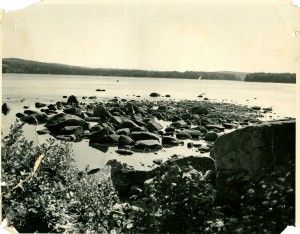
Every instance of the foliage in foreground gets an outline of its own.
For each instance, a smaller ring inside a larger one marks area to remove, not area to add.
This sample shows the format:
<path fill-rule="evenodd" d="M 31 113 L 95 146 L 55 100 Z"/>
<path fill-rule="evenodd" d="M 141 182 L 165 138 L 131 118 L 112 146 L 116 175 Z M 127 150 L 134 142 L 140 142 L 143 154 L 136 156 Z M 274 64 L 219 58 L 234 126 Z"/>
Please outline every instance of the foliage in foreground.
<path fill-rule="evenodd" d="M 22 135 L 22 125 L 17 123 L 11 127 L 11 133 L 2 140 L 2 171 L 3 181 L 8 182 L 3 192 L 3 214 L 18 231 L 25 232 L 61 232 L 66 231 L 75 232 L 83 232 L 88 230 L 98 232 L 105 232 L 118 229 L 120 222 L 120 216 L 116 217 L 112 211 L 112 206 L 119 201 L 109 178 L 102 177 L 102 179 L 96 178 L 85 173 L 79 173 L 73 161 L 71 149 L 69 145 L 65 143 L 55 143 L 54 140 L 49 140 L 47 144 L 36 146 L 24 139 Z M 40 164 L 36 163 L 36 159 L 41 159 Z M 32 172 L 34 165 L 36 170 L 34 174 Z"/>
<path fill-rule="evenodd" d="M 183 172 L 176 166 L 171 168 L 163 175 L 159 174 L 147 183 L 144 193 L 139 197 L 133 196 L 130 202 L 121 204 L 111 182 L 109 168 L 101 174 L 89 175 L 85 172 L 79 172 L 74 164 L 71 150 L 69 145 L 65 143 L 56 143 L 50 139 L 47 144 L 36 146 L 31 142 L 26 141 L 22 135 L 22 125 L 18 123 L 11 127 L 11 133 L 2 140 L 2 180 L 7 182 L 2 194 L 3 206 L 3 216 L 7 217 L 12 225 L 20 232 L 81 232 L 104 233 L 111 232 L 138 233 L 269 233 L 279 233 L 288 225 L 294 225 L 295 217 L 295 164 L 290 161 L 290 171 L 278 171 L 269 175 L 268 180 L 262 179 L 259 183 L 241 175 L 231 179 L 235 183 L 242 179 L 244 186 L 240 187 L 241 199 L 237 202 L 240 208 L 236 213 L 229 215 L 224 215 L 223 209 L 216 204 L 216 192 L 212 184 L 205 180 L 203 174 L 190 168 Z"/>

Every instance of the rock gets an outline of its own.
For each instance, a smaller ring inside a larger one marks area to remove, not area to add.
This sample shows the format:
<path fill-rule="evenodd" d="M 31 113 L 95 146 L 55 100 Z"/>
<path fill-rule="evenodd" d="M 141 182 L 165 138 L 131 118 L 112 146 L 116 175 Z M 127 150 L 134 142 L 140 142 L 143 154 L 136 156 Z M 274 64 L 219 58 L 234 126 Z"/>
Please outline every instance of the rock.
<path fill-rule="evenodd" d="M 43 130 L 38 130 L 36 131 L 38 135 L 43 135 L 48 134 L 51 132 L 47 129 L 41 129 Z"/>
<path fill-rule="evenodd" d="M 158 93 L 154 92 L 150 94 L 150 97 L 160 97 L 160 94 Z"/>
<path fill-rule="evenodd" d="M 130 150 L 126 149 L 119 149 L 114 151 L 117 153 L 123 155 L 132 155 L 134 152 Z"/>
<path fill-rule="evenodd" d="M 252 106 L 251 109 L 256 110 L 261 110 L 261 107 L 259 106 Z"/>
<path fill-rule="evenodd" d="M 135 185 L 141 187 L 143 187 L 144 182 L 149 179 L 153 177 L 154 177 L 155 173 L 152 171 L 140 171 L 129 168 L 125 165 L 121 163 L 116 160 L 109 160 L 106 165 L 110 165 L 111 167 L 111 178 L 114 186 L 120 197 L 121 196 L 127 196 L 127 197 L 131 195 L 130 191 L 131 187 Z"/>
<path fill-rule="evenodd" d="M 98 122 L 102 119 L 99 117 L 85 117 L 84 120 L 88 122 Z"/>
<path fill-rule="evenodd" d="M 81 117 L 82 110 L 80 108 L 72 107 L 71 108 L 67 108 L 63 110 L 64 113 L 69 114 L 76 115 L 80 117 Z"/>
<path fill-rule="evenodd" d="M 138 140 L 140 141 L 136 141 L 135 146 L 135 148 L 140 149 L 160 149 L 162 147 L 158 140 Z"/>
<path fill-rule="evenodd" d="M 133 132 L 129 135 L 134 141 L 145 140 L 149 140 L 151 139 L 159 141 L 160 138 L 155 134 L 154 133 L 146 132 Z"/>
<path fill-rule="evenodd" d="M 168 168 L 174 165 L 175 165 L 179 166 L 181 170 L 184 170 L 184 168 L 191 166 L 196 170 L 203 173 L 203 175 L 206 171 L 210 170 L 215 171 L 215 161 L 211 157 L 201 156 L 187 156 L 189 157 L 173 158 L 171 159 L 162 164 L 160 170 L 164 170 L 164 168 Z"/>
<path fill-rule="evenodd" d="M 21 117 L 20 120 L 26 123 L 31 124 L 38 124 L 45 123 L 47 119 L 47 115 L 46 114 L 37 112 L 37 113 L 32 114 L 25 116 Z"/>
<path fill-rule="evenodd" d="M 221 124 L 227 129 L 237 128 L 239 126 L 237 124 L 225 123 L 227 122 Z"/>
<path fill-rule="evenodd" d="M 223 131 L 224 131 L 225 127 L 220 125 L 211 124 L 207 124 L 206 123 L 205 128 L 209 130 L 216 129 Z"/>
<path fill-rule="evenodd" d="M 25 116 L 26 116 L 26 115 L 22 113 L 18 113 L 17 112 L 16 117 L 21 118 Z"/>
<path fill-rule="evenodd" d="M 72 135 L 56 135 L 55 138 L 59 140 L 70 142 L 77 140 L 76 139 L 76 137 Z"/>
<path fill-rule="evenodd" d="M 207 115 L 209 112 L 207 108 L 203 106 L 197 106 L 193 107 L 190 111 L 192 114 Z"/>
<path fill-rule="evenodd" d="M 170 126 L 166 128 L 165 131 L 166 132 L 175 132 L 175 128 L 172 126 Z"/>
<path fill-rule="evenodd" d="M 193 116 L 189 113 L 185 113 L 181 115 L 181 118 L 184 120 L 188 120 L 193 118 Z"/>
<path fill-rule="evenodd" d="M 94 107 L 93 111 L 93 115 L 96 117 L 100 117 L 102 118 L 103 116 L 108 119 L 113 115 L 108 111 L 106 107 L 102 105 L 97 105 L 99 106 Z"/>
<path fill-rule="evenodd" d="M 63 113 L 59 113 L 52 117 L 48 120 L 45 126 L 52 132 L 58 133 L 63 127 L 68 126 L 82 126 L 84 130 L 88 129 L 89 125 L 89 124 L 79 117 L 74 115 L 71 115 Z"/>
<path fill-rule="evenodd" d="M 99 124 L 98 124 L 94 125 L 94 126 L 90 128 L 90 132 L 94 132 L 102 130 L 104 127 Z"/>
<path fill-rule="evenodd" d="M 90 96 L 89 99 L 97 99 L 97 97 L 95 96 Z"/>
<path fill-rule="evenodd" d="M 90 141 L 90 143 L 100 143 L 102 142 L 104 138 L 108 136 L 109 132 L 107 129 L 104 128 L 98 131 L 92 132 L 89 137 Z"/>
<path fill-rule="evenodd" d="M 143 191 L 139 186 L 133 185 L 130 190 L 130 194 L 133 195 L 141 196 L 143 193 Z"/>
<path fill-rule="evenodd" d="M 132 145 L 134 144 L 134 140 L 128 136 L 122 135 L 121 135 L 118 140 L 118 146 L 121 147 L 125 146 L 126 145 Z"/>
<path fill-rule="evenodd" d="M 121 124 L 122 120 L 120 117 L 116 116 L 111 116 L 109 120 L 108 121 L 113 124 L 117 125 Z"/>
<path fill-rule="evenodd" d="M 169 108 L 165 105 L 160 105 L 157 110 L 158 111 L 165 111 Z"/>
<path fill-rule="evenodd" d="M 154 158 L 153 163 L 157 165 L 161 165 L 162 163 L 162 159 L 155 159 Z"/>
<path fill-rule="evenodd" d="M 201 152 L 209 152 L 210 151 L 210 147 L 204 146 L 202 146 L 197 149 Z"/>
<path fill-rule="evenodd" d="M 168 94 L 166 94 L 165 97 L 169 97 L 168 98 L 172 96 Z"/>
<path fill-rule="evenodd" d="M 60 134 L 65 135 L 70 135 L 72 134 L 77 135 L 81 135 L 83 132 L 83 127 L 81 126 L 66 126 L 60 130 Z"/>
<path fill-rule="evenodd" d="M 102 143 L 104 143 L 117 144 L 118 142 L 118 140 L 120 136 L 121 135 L 111 134 L 107 136 L 102 140 Z"/>
<path fill-rule="evenodd" d="M 148 131 L 153 132 L 163 129 L 163 126 L 158 122 L 154 120 L 150 120 L 152 121 L 147 122 L 145 127 L 146 127 Z"/>
<path fill-rule="evenodd" d="M 138 125 L 131 120 L 127 119 L 125 119 L 118 127 L 119 129 L 124 128 L 129 128 L 138 127 Z"/>
<path fill-rule="evenodd" d="M 130 129 L 128 128 L 123 128 L 118 130 L 115 132 L 119 135 L 124 135 L 128 136 L 130 133 Z"/>
<path fill-rule="evenodd" d="M 67 100 L 67 104 L 74 105 L 78 105 L 79 103 L 79 102 L 76 97 L 77 96 L 72 95 L 70 96 L 69 96 Z"/>
<path fill-rule="evenodd" d="M 176 137 L 179 139 L 190 139 L 193 137 L 191 135 L 185 132 L 180 132 L 176 134 Z"/>
<path fill-rule="evenodd" d="M 177 146 L 180 143 L 179 140 L 173 137 L 169 136 L 163 136 L 162 139 L 162 144 L 173 145 Z"/>
<path fill-rule="evenodd" d="M 38 102 L 36 102 L 35 105 L 36 108 L 41 108 L 47 106 L 46 104 Z"/>
<path fill-rule="evenodd" d="M 183 120 L 177 120 L 176 122 L 172 122 L 171 125 L 172 126 L 177 129 L 180 128 L 186 128 L 190 126 Z"/>
<path fill-rule="evenodd" d="M 97 89 L 94 91 L 101 92 L 105 92 L 107 90 L 103 89 Z"/>
<path fill-rule="evenodd" d="M 202 134 L 199 130 L 193 129 L 185 129 L 181 131 L 180 134 L 189 134 L 189 135 L 193 137 L 191 138 L 200 138 L 198 137 L 202 136 Z"/>
<path fill-rule="evenodd" d="M 194 146 L 195 145 L 191 142 L 188 142 L 187 144 L 187 148 L 193 148 Z"/>
<path fill-rule="evenodd" d="M 142 127 L 138 126 L 136 127 L 134 127 L 130 128 L 130 132 L 148 132 L 148 131 L 143 125 Z"/>
<path fill-rule="evenodd" d="M 28 115 L 30 115 L 34 114 L 39 113 L 38 111 L 30 110 L 25 110 L 24 113 Z"/>
<path fill-rule="evenodd" d="M 7 103 L 3 103 L 2 108 L 2 112 L 4 115 L 9 114 L 7 113 L 11 110 L 10 109 Z"/>
<path fill-rule="evenodd" d="M 209 131 L 209 132 L 205 134 L 204 139 L 204 140 L 209 141 L 214 141 L 218 138 L 218 134 L 213 131 Z"/>
<path fill-rule="evenodd" d="M 281 121 L 272 121 L 245 127 L 221 136 L 215 141 L 213 149 L 213 154 L 215 158 L 217 170 L 216 184 L 219 196 L 226 202 L 234 203 L 240 196 L 237 187 L 234 183 L 228 184 L 227 179 L 235 175 L 245 174 L 256 180 L 259 178 L 263 177 L 267 178 L 273 172 L 283 171 L 285 173 L 291 170 L 291 163 L 295 162 L 295 130 L 296 120 L 283 120 Z"/>

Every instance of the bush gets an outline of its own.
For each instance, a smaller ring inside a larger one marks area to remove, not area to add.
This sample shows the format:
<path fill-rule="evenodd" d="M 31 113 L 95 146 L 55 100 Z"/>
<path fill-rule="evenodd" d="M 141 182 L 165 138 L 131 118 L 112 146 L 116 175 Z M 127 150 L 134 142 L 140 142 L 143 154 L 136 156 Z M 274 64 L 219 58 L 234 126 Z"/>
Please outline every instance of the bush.
<path fill-rule="evenodd" d="M 242 180 L 248 182 L 241 189 L 240 209 L 238 215 L 232 216 L 226 224 L 227 229 L 234 233 L 266 233 L 270 234 L 275 233 L 281 233 L 288 225 L 295 226 L 295 162 L 288 162 L 292 169 L 287 172 L 282 170 L 270 173 L 265 178 L 258 182 L 248 177 L 231 178 L 231 180 Z"/>
<path fill-rule="evenodd" d="M 32 142 L 28 142 L 22 135 L 22 124 L 16 123 L 11 128 L 10 134 L 2 139 L 2 175 L 3 181 L 6 181 L 6 186 L 3 192 L 3 212 L 10 222 L 18 231 L 25 232 L 83 232 L 88 230 L 96 232 L 107 232 L 113 230 L 117 230 L 123 224 L 122 217 L 115 217 L 111 207 L 118 202 L 118 198 L 112 185 L 109 177 L 100 177 L 88 175 L 83 172 L 79 173 L 74 163 L 70 146 L 65 142 L 55 143 L 55 140 L 48 140 L 48 144 L 43 144 L 39 146 L 34 146 Z"/>
<path fill-rule="evenodd" d="M 148 189 L 146 198 L 144 199 L 145 203 L 144 212 L 140 212 L 133 224 L 133 232 L 164 233 L 215 233 L 221 230 L 223 226 L 222 218 L 223 218 L 220 208 L 214 204 L 216 195 L 216 192 L 211 184 L 204 180 L 202 173 L 190 168 L 190 172 L 182 173 L 177 165 L 175 168 L 179 173 L 175 176 L 169 175 L 173 173 L 168 173 L 162 176 L 158 174 L 147 187 Z M 174 172 L 174 167 L 170 170 Z"/>

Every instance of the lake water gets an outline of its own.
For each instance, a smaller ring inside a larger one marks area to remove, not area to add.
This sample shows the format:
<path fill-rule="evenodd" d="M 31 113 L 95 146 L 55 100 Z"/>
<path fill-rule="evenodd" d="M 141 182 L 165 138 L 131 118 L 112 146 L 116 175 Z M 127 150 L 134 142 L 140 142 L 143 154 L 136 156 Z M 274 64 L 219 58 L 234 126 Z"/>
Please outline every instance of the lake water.
<path fill-rule="evenodd" d="M 76 95 L 80 101 L 83 96 L 97 96 L 97 101 L 104 101 L 115 97 L 124 98 L 128 100 L 135 99 L 146 99 L 156 101 L 161 99 L 182 100 L 180 99 L 196 100 L 200 100 L 197 96 L 201 94 L 213 101 L 223 101 L 231 103 L 243 104 L 251 106 L 257 105 L 263 107 L 273 107 L 273 112 L 268 118 L 273 119 L 277 119 L 285 117 L 296 117 L 296 84 L 284 84 L 251 82 L 204 80 L 174 79 L 150 78 L 104 77 L 88 76 L 57 75 L 3 74 L 2 85 L 2 99 L 12 108 L 7 116 L 2 115 L 2 133 L 6 135 L 10 125 L 16 120 L 15 113 L 24 111 L 23 106 L 30 106 L 30 109 L 34 109 L 34 102 L 50 103 L 65 100 L 63 96 Z M 154 153 L 135 153 L 134 156 L 119 156 L 114 153 L 115 148 L 111 147 L 107 153 L 104 153 L 88 146 L 87 140 L 83 140 L 82 142 L 74 143 L 73 147 L 76 163 L 80 169 L 84 168 L 88 163 L 92 168 L 101 167 L 110 159 L 115 158 L 134 166 L 138 169 L 148 169 L 152 164 L 153 159 L 161 158 L 165 159 L 173 154 L 177 154 L 183 152 L 190 155 L 197 155 L 196 149 L 189 149 L 185 146 L 163 149 L 158 154 Z M 27 139 L 35 141 L 37 143 L 44 142 L 48 136 L 37 136 L 35 126 L 26 125 L 24 128 Z M 157 92 L 163 96 L 159 98 L 153 98 L 148 95 L 152 92 Z M 105 92 L 96 92 L 96 89 L 105 89 Z M 171 98 L 162 97 L 169 94 Z M 82 101 L 87 102 L 91 100 L 86 99 Z M 40 130 L 44 126 L 38 126 Z"/>

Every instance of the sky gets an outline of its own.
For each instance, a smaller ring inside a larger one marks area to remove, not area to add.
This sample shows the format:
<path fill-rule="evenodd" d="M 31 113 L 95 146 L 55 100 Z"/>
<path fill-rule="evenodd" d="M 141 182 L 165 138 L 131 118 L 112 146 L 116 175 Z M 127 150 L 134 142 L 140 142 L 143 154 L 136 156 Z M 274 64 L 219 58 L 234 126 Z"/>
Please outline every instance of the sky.
<path fill-rule="evenodd" d="M 46 0 L 41 3 L 22 10 L 7 12 L 2 23 L 2 58 L 20 58 L 38 61 L 68 64 L 90 67 L 111 68 L 145 69 L 149 70 L 206 71 L 274 72 L 296 72 L 297 66 L 300 62 L 300 42 L 299 37 L 300 19 L 299 9 L 286 0 L 259 0 L 245 1 L 231 0 L 224 1 L 216 0 L 204 1 L 182 0 L 167 1 L 149 0 L 115 0 L 111 1 L 83 0 Z"/>

